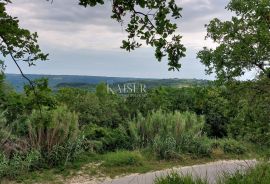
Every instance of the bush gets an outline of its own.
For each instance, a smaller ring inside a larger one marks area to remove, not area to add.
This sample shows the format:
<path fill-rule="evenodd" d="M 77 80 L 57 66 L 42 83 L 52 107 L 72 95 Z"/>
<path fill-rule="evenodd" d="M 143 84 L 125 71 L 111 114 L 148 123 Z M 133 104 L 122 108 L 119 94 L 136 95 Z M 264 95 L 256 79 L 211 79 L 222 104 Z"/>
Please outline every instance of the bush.
<path fill-rule="evenodd" d="M 231 112 L 230 116 L 231 118 L 230 123 L 228 127 L 229 135 L 233 138 L 241 139 L 242 140 L 256 144 L 258 146 L 268 148 L 266 147 L 270 147 L 270 126 L 269 122 L 270 116 L 270 79 L 261 79 L 259 80 L 233 83 L 229 88 L 231 92 L 230 99 L 230 106 Z"/>
<path fill-rule="evenodd" d="M 82 125 L 93 123 L 99 123 L 100 121 L 99 117 L 100 118 L 102 114 L 100 105 L 98 97 L 94 94 L 86 91 L 86 90 L 68 88 L 64 88 L 59 90 L 56 96 L 57 96 L 58 101 L 67 105 L 69 109 L 78 113 L 79 119 L 79 124 Z"/>
<path fill-rule="evenodd" d="M 81 148 L 80 141 L 78 138 L 78 118 L 76 114 L 68 110 L 66 106 L 59 106 L 55 109 L 50 109 L 43 107 L 41 111 L 34 110 L 30 116 L 27 123 L 28 127 L 28 138 L 30 146 L 35 149 L 40 150 L 42 154 L 42 158 L 44 166 L 49 167 L 57 165 L 65 165 L 65 163 L 74 159 Z"/>
<path fill-rule="evenodd" d="M 202 129 L 204 125 L 204 120 L 203 116 L 197 116 L 196 114 L 188 112 L 182 112 L 184 113 L 177 112 L 171 113 L 167 113 L 161 110 L 153 111 L 144 118 L 140 113 L 135 120 L 131 121 L 130 123 L 135 125 L 140 142 L 142 147 L 152 145 L 155 138 L 158 134 L 161 138 L 170 135 L 175 139 L 178 145 L 179 140 L 183 134 L 191 134 L 195 136 L 200 136 Z"/>
<path fill-rule="evenodd" d="M 14 154 L 12 158 L 7 158 L 4 154 L 0 153 L 0 178 L 4 177 L 13 178 L 14 178 L 20 175 L 28 172 L 39 167 L 40 163 L 41 156 L 40 152 L 39 152 L 35 150 L 31 151 L 25 155 Z"/>
<path fill-rule="evenodd" d="M 55 145 L 49 153 L 43 155 L 43 157 L 45 164 L 51 167 L 53 166 L 62 167 L 62 166 L 65 167 L 68 162 L 72 162 L 73 161 L 84 151 L 83 144 L 83 139 L 81 138 L 76 139 L 78 140 L 70 140 L 67 142 L 61 145 Z"/>
<path fill-rule="evenodd" d="M 129 151 L 119 151 L 115 152 L 112 152 L 104 155 L 104 162 L 102 165 L 107 167 L 107 166 L 111 167 L 112 166 L 138 166 L 143 165 L 143 159 L 140 153 L 136 151 L 131 152 Z"/>
<path fill-rule="evenodd" d="M 132 132 L 132 140 L 137 140 L 141 143 L 140 147 L 151 147 L 156 156 L 163 159 L 167 159 L 177 157 L 179 157 L 179 153 L 188 153 L 197 156 L 209 156 L 211 152 L 211 147 L 210 143 L 208 139 L 202 135 L 202 129 L 204 125 L 204 120 L 203 116 L 198 116 L 193 113 L 187 112 L 179 113 L 181 112 L 167 113 L 161 110 L 157 111 L 153 111 L 144 118 L 140 113 L 135 120 L 129 123 L 129 131 Z"/>
<path fill-rule="evenodd" d="M 95 152 L 102 153 L 108 151 L 114 151 L 117 149 L 131 149 L 133 144 L 130 138 L 127 133 L 126 129 L 122 126 L 121 125 L 117 128 L 112 128 L 102 127 L 95 125 L 87 125 L 83 127 L 83 131 L 82 134 L 85 138 L 85 144 L 84 144 L 87 150 L 90 150 Z"/>
<path fill-rule="evenodd" d="M 168 136 L 164 138 L 160 138 L 159 135 L 155 140 L 153 146 L 153 150 L 159 158 L 166 159 L 176 158 L 180 158 L 180 154 L 189 154 L 192 156 L 197 157 L 201 157 L 210 156 L 212 150 L 210 140 L 206 137 L 195 137 L 192 135 L 184 134 L 177 140 L 179 140 L 178 144 L 173 137 Z"/>
<path fill-rule="evenodd" d="M 164 138 L 159 137 L 161 136 L 156 136 L 153 143 L 152 149 L 158 158 L 165 159 L 175 158 L 178 157 L 177 151 L 176 148 L 176 141 L 172 136 L 168 136 Z"/>
<path fill-rule="evenodd" d="M 208 182 L 204 180 L 199 178 L 195 178 L 195 179 L 190 175 L 186 175 L 186 176 L 178 174 L 179 173 L 172 173 L 168 175 L 167 176 L 158 178 L 155 180 L 155 184 L 208 184 Z"/>
<path fill-rule="evenodd" d="M 239 154 L 237 155 L 244 154 L 247 150 L 247 148 L 243 145 L 244 144 L 237 141 L 238 140 L 230 139 L 222 139 L 218 140 L 213 143 L 212 142 L 212 147 L 216 148 L 220 148 L 225 152 L 223 153 L 234 154 Z"/>
<path fill-rule="evenodd" d="M 84 125 L 95 124 L 101 126 L 111 127 L 114 128 L 118 126 L 122 122 L 122 118 L 119 112 L 122 107 L 123 103 L 122 99 L 115 95 L 109 95 L 107 92 L 107 88 L 105 84 L 101 84 L 97 86 L 97 92 L 93 93 L 86 90 L 80 89 L 64 88 L 59 90 L 56 96 L 59 101 L 60 102 L 67 105 L 69 109 L 78 113 L 79 119 L 79 126 Z M 126 114 L 123 115 L 126 116 Z"/>
<path fill-rule="evenodd" d="M 192 154 L 193 156 L 202 157 L 206 156 L 210 156 L 212 150 L 211 147 L 211 143 L 210 139 L 205 136 L 201 136 L 197 137 L 191 134 L 183 134 L 179 139 L 178 148 L 179 152 L 184 153 Z"/>
<path fill-rule="evenodd" d="M 66 106 L 59 106 L 55 109 L 50 109 L 43 107 L 40 111 L 34 109 L 28 120 L 28 136 L 29 142 L 32 148 L 40 149 L 43 152 L 51 152 L 54 146 L 63 144 L 70 140 L 74 140 L 77 138 L 78 130 L 78 118 L 76 114 L 69 111 Z"/>
<path fill-rule="evenodd" d="M 4 153 L 7 158 L 9 158 L 14 154 L 24 154 L 28 152 L 29 151 L 29 147 L 27 141 L 23 138 L 21 138 L 13 134 L 13 127 L 11 126 L 9 126 L 5 123 L 7 122 L 4 116 L 4 115 L 5 114 L 0 112 L 0 152 Z"/>

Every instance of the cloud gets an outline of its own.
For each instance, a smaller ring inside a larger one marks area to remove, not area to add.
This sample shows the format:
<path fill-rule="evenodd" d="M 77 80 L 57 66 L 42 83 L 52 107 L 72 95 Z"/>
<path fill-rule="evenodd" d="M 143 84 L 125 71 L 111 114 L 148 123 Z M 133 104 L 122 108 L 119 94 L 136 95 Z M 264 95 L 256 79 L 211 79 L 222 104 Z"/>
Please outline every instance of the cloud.
<path fill-rule="evenodd" d="M 84 8 L 84 7 L 78 5 L 78 0 L 55 0 L 53 4 L 50 3 L 44 0 L 14 0 L 12 4 L 8 6 L 8 11 L 13 15 L 19 17 L 22 26 L 40 34 L 40 43 L 57 47 L 63 47 L 67 49 L 92 49 L 105 50 L 118 48 L 121 44 L 121 40 L 125 39 L 126 35 L 123 30 L 124 29 L 121 25 L 110 18 L 111 12 L 111 6 L 110 2 L 102 6 Z M 177 3 L 184 8 L 183 12 L 183 18 L 178 22 L 180 33 L 184 34 L 186 46 L 195 48 L 204 46 L 204 44 L 209 45 L 209 42 L 204 42 L 205 30 L 204 25 L 210 21 L 214 17 L 218 16 L 224 18 L 229 14 L 223 9 L 228 2 L 225 0 L 178 0 Z"/>
<path fill-rule="evenodd" d="M 137 52 L 127 53 L 119 49 L 122 40 L 126 38 L 126 34 L 123 27 L 118 23 L 110 18 L 111 14 L 111 3 L 109 0 L 104 6 L 90 7 L 85 8 L 78 5 L 78 0 L 54 0 L 53 5 L 45 0 L 13 0 L 12 4 L 8 5 L 7 9 L 9 13 L 19 18 L 21 26 L 39 34 L 39 42 L 44 51 L 50 53 L 50 62 L 42 64 L 34 68 L 24 68 L 29 73 L 74 74 L 120 76 L 130 76 L 161 77 L 202 78 L 209 78 L 204 75 L 204 68 L 196 59 L 196 52 L 204 46 L 214 47 L 215 45 L 209 40 L 204 40 L 206 33 L 204 25 L 216 16 L 224 20 L 230 18 L 232 14 L 224 9 L 229 0 L 176 0 L 177 4 L 184 8 L 182 12 L 183 18 L 177 20 L 178 28 L 178 33 L 183 36 L 183 42 L 188 49 L 187 56 L 182 62 L 184 63 L 180 73 L 167 71 L 167 62 L 166 60 L 161 63 L 156 62 L 153 49 L 146 47 L 142 48 Z M 14 65 L 7 70 L 10 72 L 16 71 Z"/>

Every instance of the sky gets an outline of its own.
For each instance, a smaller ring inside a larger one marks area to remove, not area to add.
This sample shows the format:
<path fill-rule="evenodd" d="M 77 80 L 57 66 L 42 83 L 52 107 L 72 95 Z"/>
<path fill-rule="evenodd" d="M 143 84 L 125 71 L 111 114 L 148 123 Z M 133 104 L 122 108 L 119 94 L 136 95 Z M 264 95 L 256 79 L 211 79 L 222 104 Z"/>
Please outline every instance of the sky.
<path fill-rule="evenodd" d="M 21 27 L 26 28 L 33 32 L 37 32 L 39 36 L 39 44 L 44 52 L 49 54 L 49 61 L 37 62 L 36 66 L 29 67 L 21 62 L 24 73 L 39 74 L 74 75 L 103 76 L 126 77 L 153 78 L 182 78 L 215 79 L 214 75 L 209 76 L 205 74 L 205 68 L 196 57 L 197 52 L 205 46 L 210 47 L 215 47 L 211 40 L 205 40 L 206 32 L 205 26 L 211 19 L 216 18 L 224 20 L 229 20 L 233 14 L 224 9 L 229 0 L 176 0 L 176 3 L 183 8 L 182 14 L 182 18 L 177 21 L 178 28 L 177 32 L 183 36 L 183 43 L 187 48 L 187 56 L 181 60 L 182 68 L 178 71 L 173 72 L 168 70 L 167 61 L 165 57 L 160 63 L 155 59 L 153 49 L 148 47 L 143 47 L 131 52 L 120 49 L 122 40 L 126 38 L 126 34 L 123 27 L 118 23 L 110 18 L 111 14 L 111 2 L 108 0 L 106 4 L 102 6 L 84 8 L 78 5 L 78 0 L 55 0 L 52 4 L 44 0 L 13 0 L 12 4 L 8 5 L 7 10 L 12 16 L 18 17 Z M 20 73 L 15 66 L 10 60 L 7 63 L 6 73 Z"/>

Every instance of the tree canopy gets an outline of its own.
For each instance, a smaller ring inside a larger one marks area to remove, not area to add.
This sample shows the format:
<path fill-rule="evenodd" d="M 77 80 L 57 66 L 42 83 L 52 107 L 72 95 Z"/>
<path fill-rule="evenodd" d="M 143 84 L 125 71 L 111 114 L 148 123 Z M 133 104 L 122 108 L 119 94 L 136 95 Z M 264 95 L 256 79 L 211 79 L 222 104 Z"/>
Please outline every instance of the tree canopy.
<path fill-rule="evenodd" d="M 242 0 L 231 0 L 226 9 L 237 14 L 229 21 L 222 21 L 216 18 L 211 21 L 207 26 L 207 37 L 213 40 L 218 45 L 215 49 L 205 48 L 198 53 L 198 57 L 208 68 L 207 72 L 210 73 L 215 72 L 218 78 L 224 80 L 229 80 L 243 75 L 248 71 L 255 69 L 261 74 L 270 78 L 270 0 L 258 0 L 254 1 Z"/>

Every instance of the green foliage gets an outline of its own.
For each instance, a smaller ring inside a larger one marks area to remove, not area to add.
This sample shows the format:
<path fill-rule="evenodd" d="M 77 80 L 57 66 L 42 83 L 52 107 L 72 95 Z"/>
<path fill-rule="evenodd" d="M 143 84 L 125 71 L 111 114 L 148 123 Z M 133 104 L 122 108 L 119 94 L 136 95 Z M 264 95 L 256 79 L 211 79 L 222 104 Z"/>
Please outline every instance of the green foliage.
<path fill-rule="evenodd" d="M 226 137 L 228 133 L 227 128 L 227 127 L 229 123 L 229 118 L 230 118 L 228 114 L 230 109 L 229 103 L 229 99 L 226 98 L 226 89 L 222 88 L 223 87 L 219 88 L 215 87 L 216 88 L 209 88 L 205 91 L 201 106 L 201 110 L 205 117 L 205 121 L 206 121 L 204 129 L 204 131 L 208 133 L 206 134 L 210 137 L 216 137 L 221 138 Z"/>
<path fill-rule="evenodd" d="M 0 26 L 1 24 L 0 31 L 0 51 L 1 55 L 5 58 L 9 55 L 15 60 L 21 60 L 26 61 L 29 65 L 33 65 L 35 60 L 46 60 L 48 55 L 42 53 L 37 42 L 37 37 L 38 39 L 37 33 L 31 33 L 28 30 L 20 28 L 18 19 L 7 14 L 6 9 L 5 7 L 7 3 L 11 3 L 10 2 L 9 0 L 5 0 L 0 2 Z M 4 65 L 0 64 L 0 70 L 2 71 L 3 67 L 2 66 Z"/>
<path fill-rule="evenodd" d="M 25 85 L 24 87 L 24 91 L 26 95 L 27 99 L 25 103 L 26 108 L 27 108 L 30 110 L 34 109 L 38 109 L 42 106 L 46 106 L 50 108 L 54 108 L 57 104 L 57 103 L 52 93 L 52 90 L 49 88 L 48 83 L 48 79 L 42 78 L 43 79 L 39 79 L 32 81 L 32 85 Z M 33 87 L 34 85 L 34 89 Z"/>
<path fill-rule="evenodd" d="M 209 183 L 205 180 L 199 178 L 195 178 L 191 175 L 181 175 L 177 173 L 173 172 L 166 176 L 160 177 L 155 179 L 155 184 L 206 184 Z"/>
<path fill-rule="evenodd" d="M 102 165 L 106 167 L 119 166 L 138 166 L 143 164 L 143 159 L 140 153 L 136 151 L 131 152 L 129 151 L 118 151 L 116 152 L 108 153 L 103 156 L 104 158 L 104 162 Z"/>
<path fill-rule="evenodd" d="M 103 89 L 96 94 L 84 90 L 68 88 L 60 89 L 56 96 L 57 96 L 58 101 L 67 105 L 69 109 L 78 113 L 79 119 L 79 124 L 82 125 L 92 124 L 96 124 L 100 126 L 105 126 L 116 127 L 122 122 L 122 118 L 119 112 L 120 104 L 121 100 L 117 96 L 105 94 Z"/>
<path fill-rule="evenodd" d="M 255 69 L 259 70 L 266 77 L 270 78 L 269 58 L 270 46 L 270 33 L 269 29 L 270 21 L 270 10 L 269 8 L 270 2 L 266 0 L 258 1 L 231 0 L 226 8 L 230 11 L 234 12 L 237 16 L 233 16 L 230 21 L 222 21 L 216 18 L 211 21 L 209 25 L 207 25 L 207 37 L 212 39 L 212 40 L 219 45 L 214 49 L 210 49 L 206 48 L 198 53 L 198 57 L 204 65 L 205 64 L 208 68 L 208 73 L 215 72 L 219 80 L 230 80 L 243 75 L 248 71 Z"/>
<path fill-rule="evenodd" d="M 254 82 L 235 83 L 231 84 L 229 89 L 231 94 L 230 97 L 230 123 L 228 127 L 228 130 L 231 137 L 244 140 L 250 142 L 254 143 L 261 146 L 269 147 L 270 143 L 270 126 L 269 122 L 270 116 L 270 81 L 267 79 Z"/>
<path fill-rule="evenodd" d="M 207 138 L 202 137 L 202 129 L 204 125 L 204 118 L 193 113 L 186 112 L 182 113 L 178 112 L 171 113 L 167 113 L 161 110 L 153 111 L 145 117 L 139 114 L 137 118 L 134 121 L 130 122 L 130 132 L 134 132 L 131 135 L 133 141 L 137 140 L 140 147 L 151 147 L 157 157 L 164 159 L 175 158 L 179 157 L 179 153 L 189 153 L 196 156 L 208 156 L 211 152 L 211 148 L 210 143 L 208 144 Z M 135 129 L 138 132 L 135 135 Z"/>
<path fill-rule="evenodd" d="M 78 138 L 75 140 L 69 140 L 66 142 L 62 144 L 53 146 L 52 150 L 49 152 L 45 154 L 43 154 L 43 158 L 42 158 L 45 165 L 51 167 L 65 167 L 67 164 L 68 163 L 73 161 L 77 159 L 82 152 L 84 152 L 83 141 L 83 139 L 82 138 Z"/>
<path fill-rule="evenodd" d="M 153 144 L 152 148 L 157 157 L 162 159 L 166 159 L 177 158 L 179 156 L 177 152 L 177 147 L 175 138 L 171 136 L 168 136 L 164 138 L 159 136 L 156 136 L 153 142 Z"/>
<path fill-rule="evenodd" d="M 225 153 L 232 154 L 236 154 L 238 155 L 246 153 L 249 150 L 244 146 L 246 145 L 236 140 L 232 139 L 221 139 L 219 140 L 218 140 L 212 143 L 212 147 L 221 148 L 224 152 Z"/>
<path fill-rule="evenodd" d="M 193 113 L 187 112 L 182 113 L 178 112 L 171 113 L 167 113 L 161 110 L 153 111 L 145 117 L 139 114 L 137 118 L 133 121 L 129 123 L 135 123 L 140 139 L 141 145 L 145 145 L 152 144 L 152 142 L 157 135 L 160 135 L 161 137 L 169 135 L 173 136 L 177 142 L 181 135 L 185 133 L 190 133 L 194 135 L 200 136 L 201 134 L 202 128 L 204 124 L 204 118 Z"/>
<path fill-rule="evenodd" d="M 221 147 L 222 146 L 225 153 L 228 153 L 241 154 L 245 153 L 247 150 L 241 143 L 236 141 L 237 140 L 229 139 L 225 140 L 227 139 L 223 140 L 221 143 Z"/>
<path fill-rule="evenodd" d="M 179 151 L 179 152 L 184 153 L 190 154 L 194 157 L 206 157 L 210 156 L 212 150 L 211 149 L 211 141 L 205 136 L 199 136 L 195 134 L 190 134 L 183 134 L 179 139 L 178 147 Z"/>
<path fill-rule="evenodd" d="M 153 89 L 148 92 L 148 94 L 147 98 L 148 98 L 145 102 L 148 106 L 148 113 L 151 110 L 156 110 L 161 109 L 166 110 L 168 107 L 170 102 L 168 98 L 169 94 L 169 92 L 166 88 L 162 87 L 158 87 L 160 88 Z"/>
<path fill-rule="evenodd" d="M 79 124 L 81 125 L 93 123 L 97 123 L 100 121 L 98 117 L 102 115 L 100 108 L 99 99 L 92 93 L 90 93 L 86 91 L 78 89 L 67 88 L 63 88 L 58 91 L 57 96 L 57 100 L 67 105 L 69 109 L 78 113 L 79 117 Z"/>
<path fill-rule="evenodd" d="M 240 155 L 249 151 L 243 143 L 235 140 L 251 141 L 257 145 L 266 147 L 269 143 L 269 95 L 269 84 L 265 78 L 257 81 L 247 82 L 236 82 L 220 87 L 215 86 L 172 88 L 163 87 L 151 90 L 145 95 L 124 97 L 107 93 L 105 84 L 98 85 L 95 93 L 84 90 L 67 88 L 62 89 L 54 93 L 48 88 L 46 81 L 38 81 L 35 89 L 38 94 L 39 99 L 37 103 L 35 93 L 30 90 L 29 86 L 25 88 L 26 95 L 16 93 L 11 90 L 4 93 L 5 97 L 0 109 L 0 150 L 5 156 L 2 162 L 2 168 L 11 165 L 17 167 L 15 163 L 23 162 L 28 154 L 34 149 L 40 151 L 40 157 L 37 165 L 33 164 L 30 170 L 37 168 L 48 168 L 57 167 L 63 169 L 71 162 L 75 161 L 81 153 L 86 152 L 90 154 L 97 153 L 105 154 L 104 159 L 111 160 L 114 165 L 104 163 L 103 167 L 111 167 L 115 166 L 124 167 L 125 165 L 136 166 L 140 159 L 135 156 L 124 156 L 128 150 L 144 149 L 148 150 L 153 158 L 181 160 L 185 156 L 192 158 L 202 158 L 209 157 L 217 151 L 230 155 Z M 223 139 L 214 141 L 209 137 L 222 137 Z M 121 152 L 109 153 L 108 159 L 106 152 L 112 152 L 117 150 L 127 150 Z M 21 175 L 18 168 L 18 174 L 13 175 Z"/>
<path fill-rule="evenodd" d="M 78 130 L 78 119 L 77 115 L 73 112 L 69 111 L 66 106 L 59 106 L 55 109 L 51 110 L 45 107 L 42 108 L 41 111 L 37 110 L 33 110 L 33 111 L 29 117 L 27 122 L 28 128 L 28 135 L 29 143 L 32 148 L 40 149 L 43 152 L 51 152 L 54 146 L 63 144 L 70 140 L 74 140 L 77 138 Z"/>
<path fill-rule="evenodd" d="M 113 151 L 117 149 L 131 149 L 134 143 L 129 140 L 131 140 L 128 134 L 127 135 L 127 131 L 123 126 L 119 126 L 118 128 L 111 129 L 113 128 L 100 127 L 96 125 L 86 125 L 88 126 L 84 126 L 82 133 L 85 138 L 85 147 L 87 150 L 96 152 L 100 153 L 108 151 Z"/>
<path fill-rule="evenodd" d="M 229 118 L 228 113 L 230 107 L 229 105 L 229 101 L 227 98 L 227 92 L 226 88 L 213 86 L 209 86 L 205 87 L 186 87 L 178 89 L 176 88 L 160 88 L 148 91 L 148 96 L 144 99 L 143 108 L 138 109 L 141 111 L 144 116 L 151 110 L 156 110 L 160 108 L 168 112 L 175 111 L 183 112 L 188 111 L 193 112 L 199 115 L 204 115 L 205 119 L 204 131 L 206 132 L 209 137 L 221 137 L 227 136 L 227 126 L 229 122 Z"/>
<path fill-rule="evenodd" d="M 249 169 L 248 170 L 247 172 L 243 172 L 239 171 L 234 174 L 227 174 L 225 173 L 224 175 L 218 183 L 219 184 L 256 184 L 254 183 L 261 184 L 268 184 L 270 180 L 270 164 L 268 163 L 263 163 L 265 164 L 260 164 L 253 168 L 253 167 Z"/>
<path fill-rule="evenodd" d="M 12 158 L 7 158 L 4 154 L 0 153 L 0 178 L 7 177 L 11 179 L 18 176 L 26 173 L 32 170 L 37 168 L 39 165 L 39 163 L 41 156 L 40 152 L 36 151 L 31 151 L 25 155 L 14 154 Z"/>
<path fill-rule="evenodd" d="M 26 100 L 24 96 L 17 93 L 13 91 L 7 91 L 9 92 L 5 92 L 4 96 L 4 100 L 3 100 L 0 108 L 1 108 L 6 112 L 5 116 L 7 120 L 7 124 L 10 124 L 16 120 L 18 120 L 22 114 L 26 111 Z"/>

